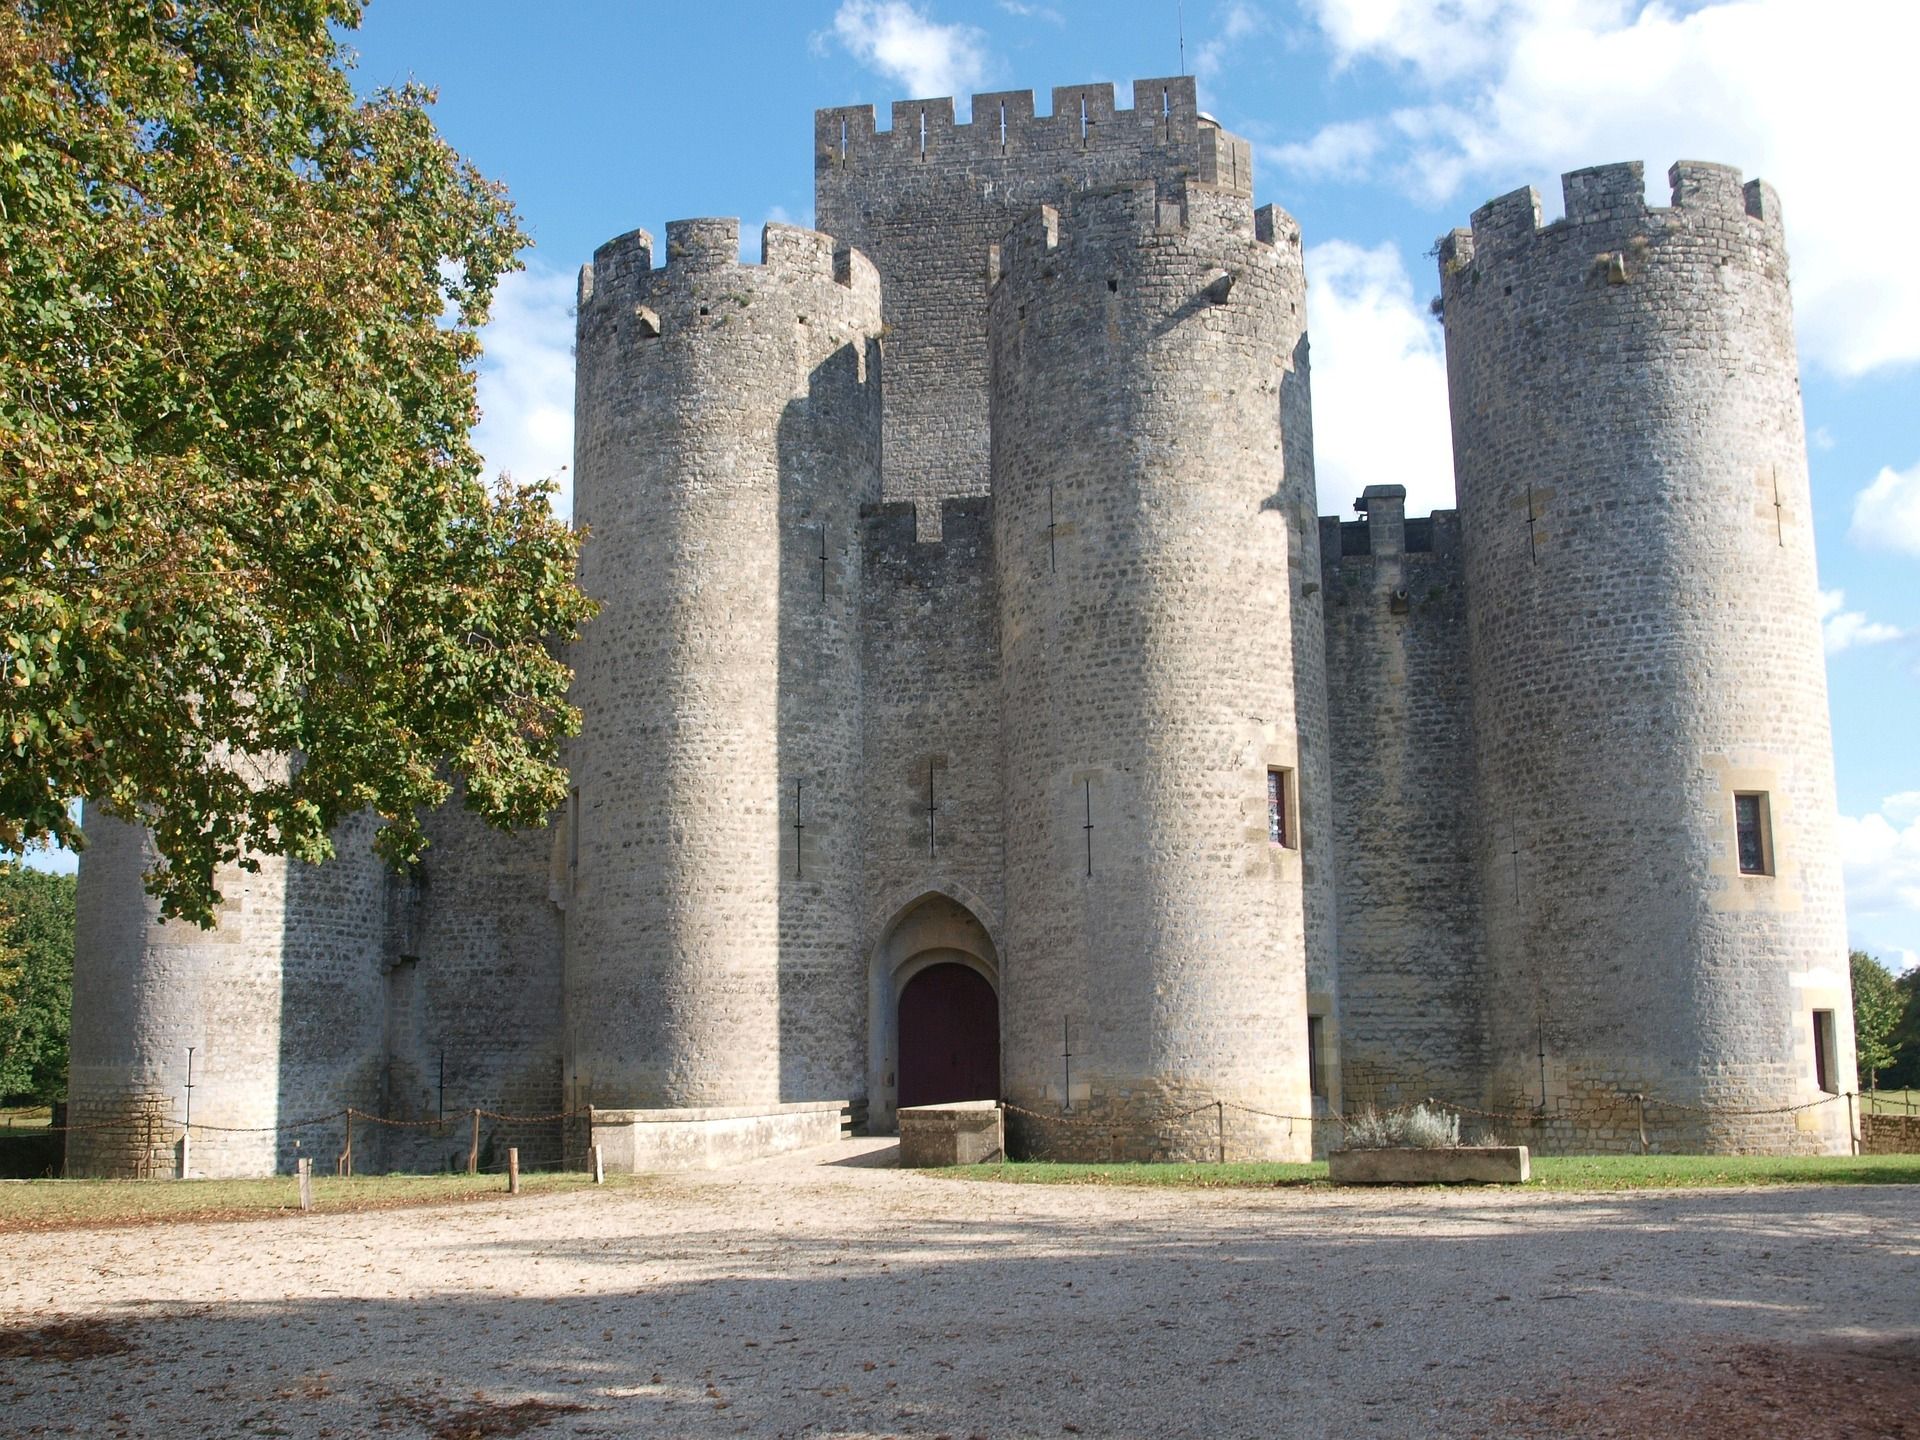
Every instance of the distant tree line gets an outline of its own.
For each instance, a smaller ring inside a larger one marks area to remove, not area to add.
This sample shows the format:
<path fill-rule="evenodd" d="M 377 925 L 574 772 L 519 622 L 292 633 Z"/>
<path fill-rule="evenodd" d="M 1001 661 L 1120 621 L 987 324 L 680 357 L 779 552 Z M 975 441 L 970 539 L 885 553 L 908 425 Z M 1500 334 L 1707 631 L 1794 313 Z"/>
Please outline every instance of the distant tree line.
<path fill-rule="evenodd" d="M 1878 958 L 1860 950 L 1850 955 L 1851 981 L 1860 1089 L 1920 1089 L 1920 966 L 1896 977 Z"/>
<path fill-rule="evenodd" d="M 66 1093 L 75 913 L 75 878 L 0 865 L 0 1104 L 49 1103 Z"/>

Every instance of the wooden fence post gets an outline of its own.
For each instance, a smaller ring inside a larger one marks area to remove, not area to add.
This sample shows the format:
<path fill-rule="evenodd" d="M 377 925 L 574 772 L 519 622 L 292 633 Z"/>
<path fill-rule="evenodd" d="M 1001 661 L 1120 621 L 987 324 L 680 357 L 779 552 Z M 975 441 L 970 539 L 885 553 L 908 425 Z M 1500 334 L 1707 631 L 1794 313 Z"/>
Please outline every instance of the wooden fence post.
<path fill-rule="evenodd" d="M 601 1185 L 605 1183 L 603 1156 L 602 1146 L 594 1145 L 590 1148 L 591 1160 L 591 1168 L 594 1185 Z"/>
<path fill-rule="evenodd" d="M 297 1171 L 300 1207 L 303 1212 L 312 1211 L 312 1189 L 311 1158 L 303 1156 L 297 1160 Z"/>
<path fill-rule="evenodd" d="M 353 1110 L 349 1107 L 345 1112 L 345 1134 L 344 1147 L 337 1163 L 337 1174 L 341 1177 L 351 1177 L 353 1173 Z"/>
<path fill-rule="evenodd" d="M 517 1147 L 508 1147 L 507 1155 L 508 1194 L 517 1195 L 520 1191 L 519 1158 Z"/>
<path fill-rule="evenodd" d="M 467 1174 L 472 1175 L 477 1174 L 480 1145 L 480 1112 L 476 1107 L 471 1113 L 471 1136 L 467 1167 Z"/>

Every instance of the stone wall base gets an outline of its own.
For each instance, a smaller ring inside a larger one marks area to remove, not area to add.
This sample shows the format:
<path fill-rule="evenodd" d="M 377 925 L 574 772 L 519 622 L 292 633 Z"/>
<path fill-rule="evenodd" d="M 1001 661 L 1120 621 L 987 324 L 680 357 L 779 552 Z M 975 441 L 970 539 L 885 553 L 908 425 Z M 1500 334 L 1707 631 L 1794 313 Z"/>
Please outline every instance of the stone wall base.
<path fill-rule="evenodd" d="M 843 1100 L 761 1106 L 639 1110 L 595 1110 L 591 1115 L 590 1144 L 601 1146 L 605 1170 L 618 1173 L 715 1169 L 789 1151 L 831 1143 L 841 1139 L 849 1106 Z"/>

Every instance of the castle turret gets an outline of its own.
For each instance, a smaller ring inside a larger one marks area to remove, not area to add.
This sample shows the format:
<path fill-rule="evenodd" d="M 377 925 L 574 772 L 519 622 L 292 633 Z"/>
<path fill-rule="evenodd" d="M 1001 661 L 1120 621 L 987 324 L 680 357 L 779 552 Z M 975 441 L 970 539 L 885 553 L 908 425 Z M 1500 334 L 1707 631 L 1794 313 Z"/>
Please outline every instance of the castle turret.
<path fill-rule="evenodd" d="M 1284 214 L 1254 211 L 1245 195 L 1188 182 L 1159 193 L 1151 182 L 1084 194 L 1064 216 L 1046 207 L 1013 229 L 997 254 L 990 307 L 993 480 L 1003 663 L 1006 842 L 1003 1075 L 1014 1143 L 1041 1154 L 1212 1155 L 1224 1120 L 1230 1155 L 1305 1156 L 1310 1127 L 1280 1117 L 1309 1114 L 1301 809 L 1302 727 L 1295 695 L 1285 397 L 1305 320 L 1297 232 Z"/>
<path fill-rule="evenodd" d="M 1657 1130 L 1675 1149 L 1845 1151 L 1845 1106 L 1766 1114 L 1851 1086 L 1852 1046 L 1833 778 L 1808 486 L 1784 244 L 1776 195 L 1726 167 L 1686 162 L 1671 169 L 1672 207 L 1648 208 L 1639 164 L 1584 169 L 1565 176 L 1566 219 L 1544 227 L 1531 189 L 1491 201 L 1441 244 L 1443 297 L 1468 600 L 1481 870 L 1488 946 L 1492 1098 L 1500 1105 L 1543 1107 L 1534 1143 L 1589 1151 L 1638 1144 L 1636 1117 L 1618 1094 L 1655 1096 Z"/>
<path fill-rule="evenodd" d="M 337 1120 L 323 1129 L 293 1126 L 352 1106 L 376 1114 L 381 1101 L 382 974 L 386 877 L 370 847 L 371 817 L 344 822 L 335 837 L 338 858 L 321 866 L 262 856 L 254 872 L 227 866 L 216 878 L 222 897 L 213 929 L 162 919 L 141 878 L 154 859 L 151 835 L 89 807 L 78 882 L 69 1095 L 69 1175 L 134 1177 L 173 1174 L 182 1122 L 188 1119 L 189 1048 L 192 1052 L 191 1173 L 219 1178 L 271 1173 L 301 1155 L 341 1143 Z"/>
<path fill-rule="evenodd" d="M 864 1090 L 866 985 L 859 936 L 859 505 L 878 498 L 880 294 L 872 265 L 818 233 L 770 224 L 759 266 L 740 263 L 735 220 L 691 220 L 668 225 L 665 267 L 654 269 L 652 238 L 639 231 L 604 245 L 580 277 L 575 515 L 585 530 L 581 583 L 603 606 L 572 654 L 584 729 L 571 754 L 575 788 L 567 902 L 569 1078 L 575 1102 L 611 1106 L 723 1105 L 853 1097 Z"/>
<path fill-rule="evenodd" d="M 1151 180 L 1168 184 L 1187 177 L 1250 197 L 1251 147 L 1199 111 L 1194 78 L 1183 76 L 1136 80 L 1126 109 L 1110 83 L 1059 86 L 1050 91 L 1050 114 L 1039 114 L 1032 90 L 973 94 L 968 122 L 957 121 L 955 100 L 945 97 L 895 101 L 884 118 L 869 105 L 822 109 L 815 117 L 816 207 L 819 227 L 872 258 L 881 274 L 889 329 L 884 482 L 887 498 L 928 500 L 985 493 L 989 482 L 987 324 L 981 273 L 989 247 L 1020 217 L 1043 203 L 1065 210 L 1087 188 Z M 918 512 L 922 526 L 938 522 L 936 502 Z"/>

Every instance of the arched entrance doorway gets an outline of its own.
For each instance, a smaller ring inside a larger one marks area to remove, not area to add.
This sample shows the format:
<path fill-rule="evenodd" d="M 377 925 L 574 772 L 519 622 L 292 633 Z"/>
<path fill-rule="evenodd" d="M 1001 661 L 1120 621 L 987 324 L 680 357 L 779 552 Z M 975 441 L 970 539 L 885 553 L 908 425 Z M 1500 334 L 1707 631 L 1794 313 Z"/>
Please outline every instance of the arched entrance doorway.
<path fill-rule="evenodd" d="M 890 1133 L 896 1129 L 899 1105 L 939 1103 L 961 1099 L 997 1099 L 1000 1094 L 1000 1044 L 997 951 L 984 925 L 967 905 L 947 894 L 930 891 L 900 910 L 873 952 L 870 964 L 868 1122 L 871 1133 Z"/>
<path fill-rule="evenodd" d="M 916 971 L 900 991 L 898 1026 L 899 1048 L 898 1105 L 902 1107 L 998 1098 L 1000 1075 L 998 999 L 989 981 L 976 970 L 961 963 L 941 962 Z"/>

